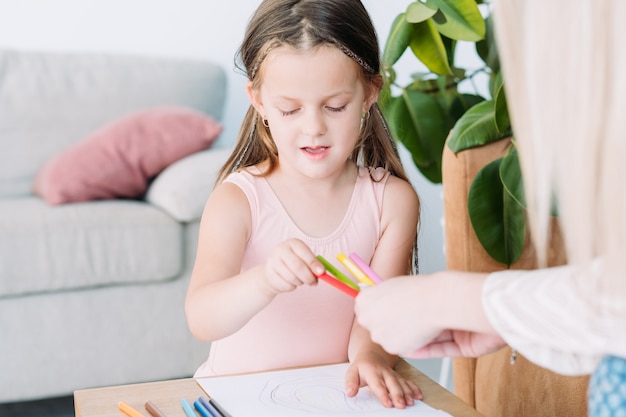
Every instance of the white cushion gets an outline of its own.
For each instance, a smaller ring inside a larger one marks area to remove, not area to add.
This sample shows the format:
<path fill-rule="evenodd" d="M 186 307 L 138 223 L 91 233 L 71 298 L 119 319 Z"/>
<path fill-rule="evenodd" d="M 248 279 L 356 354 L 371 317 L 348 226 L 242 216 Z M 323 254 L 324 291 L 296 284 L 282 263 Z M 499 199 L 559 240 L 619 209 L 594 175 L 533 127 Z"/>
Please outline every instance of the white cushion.
<path fill-rule="evenodd" d="M 149 187 L 145 197 L 146 201 L 164 210 L 178 221 L 189 222 L 200 219 L 205 204 L 212 190 L 219 171 L 232 152 L 231 148 L 219 149 L 211 149 L 193 154 L 174 163 L 159 174 Z"/>

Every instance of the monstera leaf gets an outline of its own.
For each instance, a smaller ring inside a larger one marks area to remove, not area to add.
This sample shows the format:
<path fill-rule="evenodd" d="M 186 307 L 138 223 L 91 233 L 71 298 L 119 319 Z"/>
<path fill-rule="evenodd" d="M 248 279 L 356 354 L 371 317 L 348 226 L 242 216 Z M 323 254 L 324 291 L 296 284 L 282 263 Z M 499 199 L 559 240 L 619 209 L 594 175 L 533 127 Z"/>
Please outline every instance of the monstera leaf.
<path fill-rule="evenodd" d="M 378 102 L 389 123 L 392 133 L 409 151 L 416 166 L 427 179 L 434 183 L 441 183 L 441 160 L 445 141 L 451 128 L 465 111 L 478 102 L 483 101 L 483 97 L 459 92 L 457 86 L 466 76 L 466 70 L 454 67 L 454 54 L 457 40 L 476 42 L 485 36 L 485 22 L 475 0 L 421 0 L 410 2 L 405 10 L 394 19 L 383 53 L 382 64 L 385 83 Z M 406 87 L 396 84 L 395 64 L 407 51 L 411 51 L 415 58 L 427 68 L 429 72 L 412 74 L 412 80 Z"/>
<path fill-rule="evenodd" d="M 441 162 L 445 142 L 457 154 L 513 135 L 510 123 L 503 80 L 501 76 L 498 54 L 494 38 L 492 17 L 488 12 L 484 18 L 479 8 L 480 0 L 409 0 L 407 7 L 394 19 L 383 53 L 382 63 L 384 83 L 379 99 L 380 106 L 389 123 L 391 133 L 409 152 L 416 167 L 432 183 L 442 183 Z M 525 204 L 522 181 L 515 141 L 511 140 L 509 149 L 503 158 L 485 167 L 478 175 L 472 185 L 468 199 L 469 216 L 475 232 L 488 254 L 499 262 L 509 265 L 520 257 L 525 237 Z M 469 70 L 457 67 L 454 59 L 458 40 L 474 43 L 477 54 L 484 62 L 484 67 L 477 70 Z M 428 71 L 415 71 L 407 85 L 399 85 L 395 66 L 408 50 L 418 63 Z M 463 83 L 470 82 L 476 73 L 489 74 L 489 97 L 461 92 L 458 87 Z"/>

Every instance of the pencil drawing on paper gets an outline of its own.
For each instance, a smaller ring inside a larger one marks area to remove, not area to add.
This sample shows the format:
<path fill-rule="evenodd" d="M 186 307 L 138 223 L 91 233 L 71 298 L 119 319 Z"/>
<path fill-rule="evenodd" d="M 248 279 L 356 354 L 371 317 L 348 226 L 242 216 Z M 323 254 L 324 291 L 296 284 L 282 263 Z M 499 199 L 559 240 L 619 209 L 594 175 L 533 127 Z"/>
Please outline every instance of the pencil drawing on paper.
<path fill-rule="evenodd" d="M 288 410 L 315 413 L 342 412 L 340 413 L 357 414 L 366 411 L 384 410 L 375 396 L 367 389 L 362 389 L 356 397 L 349 398 L 345 393 L 345 387 L 337 383 L 337 377 L 320 375 L 312 378 L 296 378 L 292 379 L 278 378 L 270 378 L 260 393 L 260 402 L 271 408 L 279 407 Z"/>
<path fill-rule="evenodd" d="M 234 416 L 277 417 L 292 417 L 296 416 L 315 417 L 324 416 L 347 417 L 355 416 L 364 417 L 403 416 L 440 417 L 445 416 L 452 417 L 448 413 L 435 409 L 420 401 L 405 409 L 385 408 L 368 387 L 361 388 L 355 397 L 347 397 L 344 384 L 348 363 L 277 371 L 218 377 L 201 378 L 197 380 L 205 392 L 210 396 L 218 399 L 219 403 Z"/>

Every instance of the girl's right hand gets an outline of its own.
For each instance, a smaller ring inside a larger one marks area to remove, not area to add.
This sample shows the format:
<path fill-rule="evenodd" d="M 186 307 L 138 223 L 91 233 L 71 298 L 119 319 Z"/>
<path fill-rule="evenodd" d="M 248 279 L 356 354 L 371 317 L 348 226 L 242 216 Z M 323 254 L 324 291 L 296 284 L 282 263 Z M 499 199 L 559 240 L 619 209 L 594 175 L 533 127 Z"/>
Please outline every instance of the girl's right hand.
<path fill-rule="evenodd" d="M 318 281 L 316 277 L 324 272 L 325 268 L 315 255 L 305 243 L 298 239 L 290 239 L 281 243 L 275 247 L 266 261 L 264 275 L 265 281 L 269 288 L 274 294 L 292 291 L 301 285 L 316 285 Z"/>

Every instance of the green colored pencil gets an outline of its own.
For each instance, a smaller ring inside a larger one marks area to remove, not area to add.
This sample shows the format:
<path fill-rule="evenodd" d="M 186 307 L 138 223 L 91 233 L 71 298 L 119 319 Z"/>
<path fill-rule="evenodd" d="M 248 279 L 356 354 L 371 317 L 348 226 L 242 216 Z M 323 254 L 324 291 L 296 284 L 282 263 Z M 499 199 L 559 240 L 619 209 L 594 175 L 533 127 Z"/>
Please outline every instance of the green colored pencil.
<path fill-rule="evenodd" d="M 317 257 L 324 265 L 327 270 L 338 280 L 349 286 L 359 292 L 360 287 L 346 276 L 342 273 L 324 258 L 320 255 L 317 255 Z"/>

